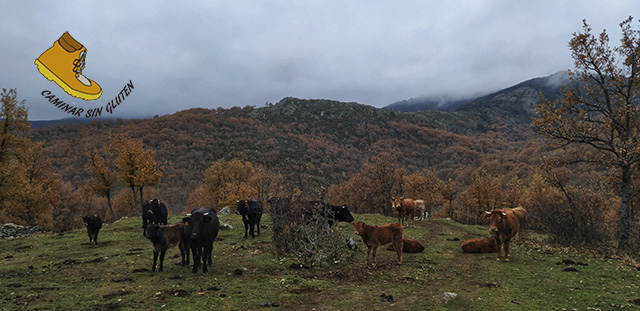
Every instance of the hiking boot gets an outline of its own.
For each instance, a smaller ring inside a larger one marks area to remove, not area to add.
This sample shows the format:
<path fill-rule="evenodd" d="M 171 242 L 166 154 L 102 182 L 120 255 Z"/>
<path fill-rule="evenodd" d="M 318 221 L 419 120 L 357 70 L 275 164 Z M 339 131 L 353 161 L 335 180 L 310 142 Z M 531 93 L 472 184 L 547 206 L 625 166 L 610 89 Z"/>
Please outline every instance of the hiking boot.
<path fill-rule="evenodd" d="M 102 93 L 102 89 L 96 82 L 85 77 L 82 72 L 85 66 L 86 48 L 78 42 L 66 31 L 52 46 L 38 57 L 35 62 L 40 73 L 48 79 L 53 81 L 57 84 L 67 93 L 72 96 L 86 100 L 94 100 L 99 98 Z"/>

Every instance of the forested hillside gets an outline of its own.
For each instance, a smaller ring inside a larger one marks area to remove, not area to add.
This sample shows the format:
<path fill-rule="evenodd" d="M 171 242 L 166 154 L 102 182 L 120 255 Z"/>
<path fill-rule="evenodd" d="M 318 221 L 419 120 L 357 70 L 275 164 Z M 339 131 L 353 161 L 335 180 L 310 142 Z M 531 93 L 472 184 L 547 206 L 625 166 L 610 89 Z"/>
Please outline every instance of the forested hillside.
<path fill-rule="evenodd" d="M 459 180 L 461 184 L 488 159 L 494 162 L 515 162 L 514 156 L 519 156 L 518 163 L 529 158 L 520 154 L 528 124 L 512 125 L 501 124 L 499 120 L 481 120 L 471 115 L 460 115 L 444 112 L 405 113 L 352 103 L 345 103 L 326 100 L 306 100 L 286 98 L 276 104 L 259 108 L 250 107 L 225 109 L 191 109 L 174 114 L 145 120 L 123 120 L 94 122 L 89 124 L 59 125 L 32 129 L 33 140 L 45 142 L 45 149 L 55 169 L 64 179 L 79 187 L 89 176 L 83 167 L 87 160 L 84 150 L 109 143 L 111 135 L 125 133 L 131 137 L 142 139 L 146 147 L 155 150 L 163 173 L 162 181 L 157 187 L 162 197 L 169 202 L 173 212 L 181 211 L 189 195 L 202 181 L 205 169 L 214 161 L 221 159 L 238 159 L 261 165 L 272 171 L 281 173 L 287 185 L 309 191 L 345 181 L 358 172 L 372 157 L 385 152 L 397 156 L 398 165 L 405 167 L 408 173 L 428 169 L 437 172 L 439 178 Z M 518 170 L 507 169 L 504 173 L 519 174 Z"/>

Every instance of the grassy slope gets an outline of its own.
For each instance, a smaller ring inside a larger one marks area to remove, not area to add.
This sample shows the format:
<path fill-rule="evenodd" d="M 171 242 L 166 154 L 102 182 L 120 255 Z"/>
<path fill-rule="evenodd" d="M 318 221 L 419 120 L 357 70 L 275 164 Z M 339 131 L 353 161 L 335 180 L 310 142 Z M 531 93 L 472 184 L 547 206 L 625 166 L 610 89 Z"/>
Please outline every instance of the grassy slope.
<path fill-rule="evenodd" d="M 61 235 L 51 234 L 21 239 L 0 241 L 0 310 L 41 309 L 58 310 L 186 310 L 198 308 L 232 310 L 262 309 L 259 304 L 265 301 L 280 303 L 279 309 L 308 310 L 370 309 L 425 310 L 497 310 L 612 309 L 634 305 L 633 301 L 640 298 L 640 272 L 631 259 L 626 259 L 571 253 L 536 243 L 531 234 L 527 240 L 518 237 L 512 245 L 512 260 L 507 263 L 495 263 L 495 254 L 462 254 L 459 247 L 464 239 L 487 236 L 488 228 L 481 226 L 466 226 L 445 221 L 417 222 L 416 227 L 405 228 L 405 237 L 418 239 L 426 245 L 425 253 L 403 255 L 403 266 L 395 264 L 395 253 L 380 249 L 377 269 L 365 266 L 366 248 L 348 224 L 340 224 L 340 229 L 347 236 L 354 236 L 360 248 L 351 259 L 342 262 L 309 269 L 293 269 L 290 261 L 277 259 L 271 248 L 271 229 L 263 229 L 263 236 L 253 240 L 243 241 L 239 216 L 221 216 L 221 221 L 234 225 L 234 229 L 220 232 L 221 241 L 214 242 L 213 266 L 208 276 L 191 276 L 190 269 L 175 264 L 180 258 L 171 258 L 180 252 L 175 248 L 168 252 L 164 272 L 137 271 L 150 268 L 152 258 L 151 243 L 142 237 L 139 218 L 126 219 L 104 226 L 99 234 L 99 247 L 90 247 L 85 230 L 72 231 Z M 383 224 L 394 220 L 378 215 L 355 215 L 356 219 L 375 224 Z M 564 259 L 589 264 L 575 267 L 578 272 L 564 272 L 566 266 L 556 264 Z M 442 298 L 444 292 L 456 292 L 458 297 L 445 303 Z M 393 301 L 383 298 L 381 294 L 393 296 Z M 269 218 L 266 214 L 263 222 L 269 226 Z"/>

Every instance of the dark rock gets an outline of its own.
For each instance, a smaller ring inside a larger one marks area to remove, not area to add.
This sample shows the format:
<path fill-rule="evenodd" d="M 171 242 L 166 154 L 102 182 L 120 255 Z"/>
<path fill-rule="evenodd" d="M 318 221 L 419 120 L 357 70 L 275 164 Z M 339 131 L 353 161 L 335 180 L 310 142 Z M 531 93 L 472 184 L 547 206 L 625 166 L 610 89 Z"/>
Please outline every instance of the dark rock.
<path fill-rule="evenodd" d="M 572 267 L 568 267 L 562 270 L 565 272 L 578 272 L 578 270 L 576 268 Z"/>
<path fill-rule="evenodd" d="M 300 270 L 301 269 L 307 269 L 311 268 L 311 266 L 304 264 L 299 264 L 293 263 L 289 265 L 289 268 L 292 269 Z"/>
<path fill-rule="evenodd" d="M 234 275 L 238 275 L 239 276 L 243 274 L 243 269 L 235 269 L 234 271 Z"/>
<path fill-rule="evenodd" d="M 379 296 L 381 297 L 383 301 L 385 301 L 393 303 L 394 301 L 393 296 L 391 295 L 387 295 L 383 293 Z"/>
<path fill-rule="evenodd" d="M 279 307 L 279 303 L 270 301 L 265 301 L 261 303 L 258 305 L 261 307 Z"/>
<path fill-rule="evenodd" d="M 207 290 L 210 290 L 217 291 L 221 290 L 220 286 L 214 286 L 212 287 L 208 287 Z"/>

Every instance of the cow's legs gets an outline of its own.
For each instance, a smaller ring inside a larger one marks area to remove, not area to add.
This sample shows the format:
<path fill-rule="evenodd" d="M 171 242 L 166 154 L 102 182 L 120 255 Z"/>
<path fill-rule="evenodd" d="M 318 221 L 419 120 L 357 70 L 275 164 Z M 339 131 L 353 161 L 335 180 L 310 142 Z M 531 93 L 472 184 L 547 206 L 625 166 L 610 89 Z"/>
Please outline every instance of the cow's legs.
<path fill-rule="evenodd" d="M 211 257 L 212 245 L 205 245 L 204 248 L 202 255 L 202 274 L 206 276 L 207 274 L 208 276 L 208 268 L 211 264 Z"/>
<path fill-rule="evenodd" d="M 154 250 L 153 255 L 153 262 L 151 271 L 154 272 L 155 272 L 156 268 L 156 265 L 159 253 Z"/>
<path fill-rule="evenodd" d="M 185 259 L 184 246 L 182 242 L 180 242 L 178 246 L 180 250 L 181 258 L 181 265 L 184 266 L 185 264 Z"/>
<path fill-rule="evenodd" d="M 255 225 L 252 221 L 249 225 L 249 234 L 253 240 L 254 237 L 255 239 L 254 227 L 255 229 Z"/>
<path fill-rule="evenodd" d="M 397 260 L 398 264 L 401 264 L 402 262 L 402 257 L 403 241 L 401 240 L 398 241 L 394 241 L 393 244 L 395 248 L 397 255 Z"/>
<path fill-rule="evenodd" d="M 244 231 L 245 231 L 244 235 L 244 239 L 247 239 L 248 238 L 249 224 L 248 220 L 243 219 L 244 227 Z"/>
<path fill-rule="evenodd" d="M 366 246 L 368 247 L 367 252 L 366 264 L 368 265 L 370 262 L 369 258 L 372 251 L 372 247 L 370 246 Z"/>
<path fill-rule="evenodd" d="M 503 244 L 501 240 L 496 239 L 497 245 L 497 261 L 501 261 L 501 257 L 502 245 Z"/>
<path fill-rule="evenodd" d="M 509 261 L 509 251 L 510 239 L 506 239 L 504 242 L 504 252 L 505 250 L 504 262 Z"/>
<path fill-rule="evenodd" d="M 164 250 L 160 252 L 160 257 L 159 272 L 162 272 L 163 270 L 163 265 L 164 259 L 166 252 L 166 250 Z M 155 268 L 155 264 L 154 262 L 154 266 Z"/>
<path fill-rule="evenodd" d="M 372 247 L 372 266 L 375 267 L 376 267 L 377 263 L 376 258 L 378 246 L 376 245 Z"/>
<path fill-rule="evenodd" d="M 192 256 L 193 262 L 192 275 L 196 276 L 198 268 L 200 264 L 201 254 L 201 248 L 199 247 L 192 247 Z"/>

